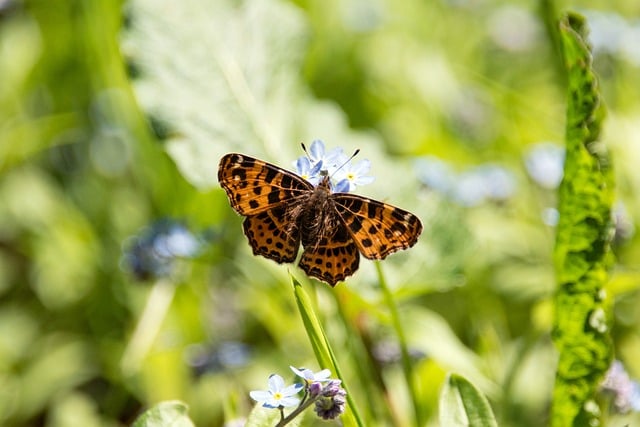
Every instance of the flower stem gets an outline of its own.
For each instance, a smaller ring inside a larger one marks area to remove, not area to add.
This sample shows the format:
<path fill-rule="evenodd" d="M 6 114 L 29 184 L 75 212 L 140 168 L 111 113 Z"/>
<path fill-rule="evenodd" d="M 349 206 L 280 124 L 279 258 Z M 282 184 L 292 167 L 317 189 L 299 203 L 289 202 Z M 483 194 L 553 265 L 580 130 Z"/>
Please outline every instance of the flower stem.
<path fill-rule="evenodd" d="M 420 426 L 424 425 L 420 408 L 417 392 L 413 376 L 413 368 L 410 355 L 407 346 L 406 339 L 400 318 L 399 311 L 390 289 L 383 274 L 380 262 L 376 262 L 375 264 L 381 289 L 382 289 L 386 304 L 389 310 L 393 327 L 397 335 L 401 352 L 401 360 L 406 383 L 413 403 L 414 414 L 415 418 L 415 425 Z"/>
<path fill-rule="evenodd" d="M 317 400 L 321 396 L 319 395 L 310 398 L 304 402 L 303 402 L 292 412 L 287 416 L 281 419 L 279 423 L 274 427 L 282 427 L 290 422 L 298 415 L 302 412 Z M 282 415 L 282 408 L 280 407 Z"/>

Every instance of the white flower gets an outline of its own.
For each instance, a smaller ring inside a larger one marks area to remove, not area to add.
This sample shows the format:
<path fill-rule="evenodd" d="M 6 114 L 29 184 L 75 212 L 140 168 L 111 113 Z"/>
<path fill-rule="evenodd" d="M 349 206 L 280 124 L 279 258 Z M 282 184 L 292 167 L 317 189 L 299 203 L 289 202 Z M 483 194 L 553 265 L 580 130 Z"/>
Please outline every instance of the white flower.
<path fill-rule="evenodd" d="M 322 166 L 322 161 L 318 162 L 312 168 L 312 164 L 308 157 L 303 156 L 299 158 L 295 163 L 297 174 L 315 186 L 319 183 L 320 179 L 320 170 Z"/>
<path fill-rule="evenodd" d="M 313 169 L 318 163 L 322 163 L 322 169 L 330 173 L 331 174 L 340 161 L 343 156 L 343 150 L 341 147 L 337 147 L 328 152 L 325 152 L 325 147 L 323 141 L 319 140 L 314 140 L 311 145 L 308 153 L 310 158 L 309 159 Z"/>
<path fill-rule="evenodd" d="M 272 408 L 297 406 L 300 401 L 300 398 L 294 396 L 301 391 L 304 385 L 300 384 L 294 384 L 286 387 L 283 378 L 277 374 L 273 374 L 269 377 L 268 384 L 268 390 L 264 391 L 263 390 L 253 391 L 250 392 L 250 397 L 257 402 L 262 404 L 263 407 Z"/>
<path fill-rule="evenodd" d="M 369 184 L 374 181 L 374 177 L 365 175 L 369 172 L 371 164 L 369 160 L 365 159 L 353 165 L 350 161 L 346 163 L 334 173 L 334 178 L 338 183 L 335 187 L 335 192 L 347 192 L 355 190 L 359 186 Z"/>
<path fill-rule="evenodd" d="M 331 373 L 329 369 L 324 369 L 316 373 L 306 368 L 302 368 L 298 369 L 290 365 L 291 370 L 297 375 L 302 378 L 308 383 L 317 382 L 321 382 L 330 381 Z"/>

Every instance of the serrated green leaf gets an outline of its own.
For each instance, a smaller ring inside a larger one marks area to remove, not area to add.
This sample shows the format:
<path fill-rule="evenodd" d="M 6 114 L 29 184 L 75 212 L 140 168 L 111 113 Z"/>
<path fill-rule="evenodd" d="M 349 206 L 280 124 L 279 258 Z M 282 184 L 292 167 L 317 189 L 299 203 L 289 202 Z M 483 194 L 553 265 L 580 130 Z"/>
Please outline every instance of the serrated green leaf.
<path fill-rule="evenodd" d="M 559 190 L 559 218 L 554 255 L 559 288 L 555 299 L 554 342 L 560 353 L 553 396 L 552 426 L 578 426 L 597 421 L 597 414 L 586 412 L 587 402 L 592 398 L 604 373 L 608 368 L 612 355 L 611 338 L 609 333 L 611 316 L 610 303 L 604 291 L 611 259 L 610 247 L 611 213 L 613 194 L 612 166 L 606 152 L 599 141 L 601 127 L 605 112 L 600 96 L 597 79 L 592 69 L 592 58 L 587 39 L 586 21 L 580 15 L 569 13 L 560 20 L 560 36 L 568 80 L 568 96 L 566 130 L 566 152 L 564 178 Z"/>
<path fill-rule="evenodd" d="M 463 377 L 452 373 L 447 379 L 441 391 L 439 403 L 440 421 L 440 425 L 454 427 L 462 426 L 475 427 L 497 427 L 497 423 L 494 416 L 488 401 L 485 396 L 478 391 L 472 384 Z"/>
<path fill-rule="evenodd" d="M 159 403 L 146 411 L 136 419 L 131 427 L 194 427 L 193 423 L 187 415 L 188 410 L 188 406 L 182 402 L 178 401 L 166 401 Z"/>

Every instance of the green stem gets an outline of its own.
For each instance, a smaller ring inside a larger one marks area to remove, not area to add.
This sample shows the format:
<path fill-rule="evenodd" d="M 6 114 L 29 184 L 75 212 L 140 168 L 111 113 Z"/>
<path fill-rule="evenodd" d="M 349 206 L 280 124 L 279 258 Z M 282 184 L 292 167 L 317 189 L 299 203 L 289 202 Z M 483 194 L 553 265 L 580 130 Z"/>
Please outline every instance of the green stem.
<path fill-rule="evenodd" d="M 401 360 L 404 374 L 413 405 L 415 420 L 417 426 L 423 426 L 424 422 L 422 418 L 417 392 L 413 378 L 413 369 L 410 355 L 408 349 L 405 335 L 402 326 L 398 309 L 391 291 L 388 286 L 379 262 L 375 262 L 376 269 L 380 285 L 384 296 L 385 302 L 389 310 L 393 327 L 397 335 L 401 352 Z"/>
<path fill-rule="evenodd" d="M 302 412 L 317 400 L 321 396 L 319 395 L 302 402 L 295 410 L 285 417 L 281 419 L 279 423 L 274 427 L 280 427 L 284 426 L 290 422 L 298 415 Z M 283 410 L 280 406 L 281 413 L 283 416 Z"/>

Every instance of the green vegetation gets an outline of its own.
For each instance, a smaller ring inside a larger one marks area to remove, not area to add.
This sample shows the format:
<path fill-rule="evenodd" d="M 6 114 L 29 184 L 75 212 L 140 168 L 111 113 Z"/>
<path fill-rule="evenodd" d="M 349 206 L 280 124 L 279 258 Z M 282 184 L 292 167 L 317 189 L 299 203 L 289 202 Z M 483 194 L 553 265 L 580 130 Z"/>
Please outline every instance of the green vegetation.
<path fill-rule="evenodd" d="M 264 390 L 270 374 L 280 374 L 287 386 L 301 380 L 289 367 L 328 370 L 343 382 L 324 386 L 335 403 L 346 393 L 343 426 L 485 425 L 518 426 L 636 425 L 640 420 L 640 311 L 640 241 L 636 230 L 640 217 L 640 69 L 638 9 L 634 0 L 561 2 L 391 1 L 60 0 L 56 1 L 0 0 L 0 426 L 219 426 L 274 425 L 282 418 L 278 410 L 255 406 L 249 391 Z M 409 210 L 421 219 L 424 229 L 416 246 L 376 262 L 361 258 L 358 272 L 333 288 L 305 276 L 295 265 L 279 264 L 253 255 L 242 230 L 242 218 L 235 214 L 217 180 L 218 162 L 225 153 L 240 152 L 288 168 L 316 138 L 370 163 L 374 182 L 354 192 Z M 311 407 L 290 426 L 337 425 L 317 418 Z"/>

